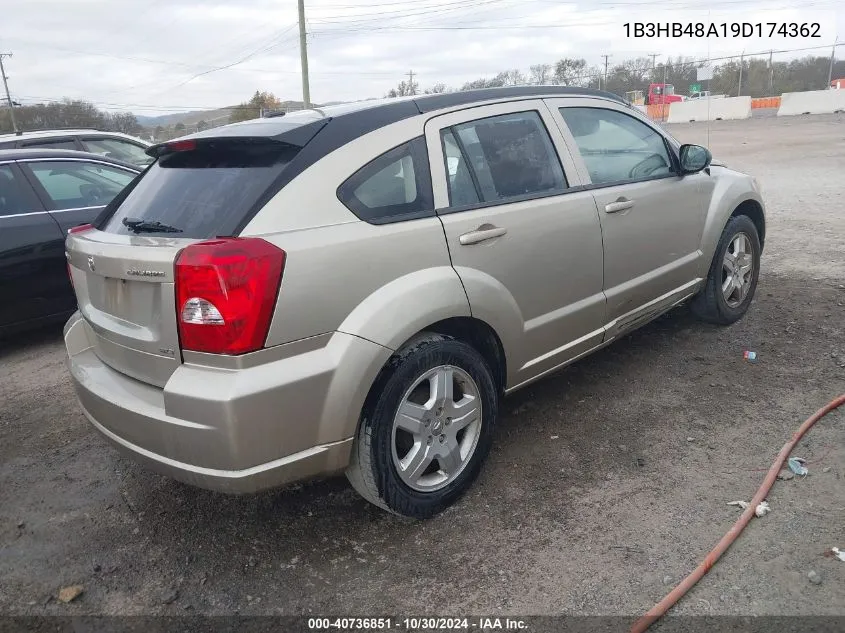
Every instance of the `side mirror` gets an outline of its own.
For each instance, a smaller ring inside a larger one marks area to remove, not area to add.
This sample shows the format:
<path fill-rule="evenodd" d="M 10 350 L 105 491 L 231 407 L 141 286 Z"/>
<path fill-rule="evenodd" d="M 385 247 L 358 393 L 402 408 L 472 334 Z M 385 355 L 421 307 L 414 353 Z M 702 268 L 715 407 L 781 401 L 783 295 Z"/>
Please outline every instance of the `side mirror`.
<path fill-rule="evenodd" d="M 681 146 L 679 154 L 682 173 L 687 174 L 697 173 L 708 167 L 712 160 L 712 153 L 706 148 L 698 145 L 686 144 Z"/>

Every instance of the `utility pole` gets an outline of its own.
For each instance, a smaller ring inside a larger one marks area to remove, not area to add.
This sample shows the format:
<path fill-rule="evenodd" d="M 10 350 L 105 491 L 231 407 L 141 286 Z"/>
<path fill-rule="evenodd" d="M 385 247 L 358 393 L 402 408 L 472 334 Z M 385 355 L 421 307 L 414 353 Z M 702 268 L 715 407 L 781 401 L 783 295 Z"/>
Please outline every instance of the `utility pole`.
<path fill-rule="evenodd" d="M 740 59 L 739 78 L 737 96 L 741 96 L 742 77 L 744 61 L 744 50 Z"/>
<path fill-rule="evenodd" d="M 774 72 L 772 57 L 773 52 L 774 51 L 770 50 L 769 60 L 770 78 L 770 88 L 769 92 L 770 92 L 769 96 L 774 96 L 773 78 Z"/>
<path fill-rule="evenodd" d="M 310 93 L 308 69 L 307 50 L 306 34 L 305 15 L 304 0 L 298 0 L 299 28 L 301 65 L 303 93 L 303 107 L 306 109 L 310 108 Z"/>
<path fill-rule="evenodd" d="M 3 57 L 12 57 L 12 53 L 0 53 L 0 75 L 2 78 L 4 86 L 9 109 L 12 127 L 15 134 L 19 133 L 16 123 L 14 109 L 14 105 L 12 100 L 10 94 L 3 64 Z"/>
<path fill-rule="evenodd" d="M 607 90 L 607 83 L 608 62 L 608 58 L 611 56 L 606 54 L 605 55 L 601 55 L 604 59 L 604 80 L 605 90 Z"/>
<path fill-rule="evenodd" d="M 410 95 L 416 95 L 416 92 L 413 79 L 414 78 L 414 74 L 413 70 L 410 70 L 408 74 L 409 78 L 409 87 Z"/>
<path fill-rule="evenodd" d="M 831 89 L 832 75 L 835 57 L 835 51 L 837 44 L 838 40 L 838 36 L 837 36 L 833 45 L 832 48 L 830 61 L 828 79 L 826 89 Z"/>
<path fill-rule="evenodd" d="M 652 57 L 652 69 L 653 71 L 656 67 L 656 57 L 660 54 L 649 54 L 648 56 Z"/>

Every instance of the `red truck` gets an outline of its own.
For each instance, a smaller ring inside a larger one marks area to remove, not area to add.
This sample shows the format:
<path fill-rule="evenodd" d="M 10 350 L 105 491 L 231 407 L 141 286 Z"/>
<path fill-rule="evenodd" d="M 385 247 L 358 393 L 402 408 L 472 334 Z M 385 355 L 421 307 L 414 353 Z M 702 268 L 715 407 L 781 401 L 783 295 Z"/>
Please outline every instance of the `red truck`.
<path fill-rule="evenodd" d="M 645 105 L 651 105 L 670 104 L 670 103 L 683 101 L 683 97 L 675 94 L 673 84 L 653 83 L 649 85 L 645 100 Z"/>

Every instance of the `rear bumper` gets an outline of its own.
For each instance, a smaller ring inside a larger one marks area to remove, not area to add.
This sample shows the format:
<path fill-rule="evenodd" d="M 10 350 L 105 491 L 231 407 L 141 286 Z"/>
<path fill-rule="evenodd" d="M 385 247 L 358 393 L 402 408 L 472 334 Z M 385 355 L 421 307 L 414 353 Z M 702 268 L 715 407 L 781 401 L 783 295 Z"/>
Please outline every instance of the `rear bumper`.
<path fill-rule="evenodd" d="M 130 378 L 101 361 L 90 342 L 93 334 L 78 313 L 64 327 L 70 374 L 83 411 L 91 424 L 123 453 L 162 474 L 199 487 L 231 493 L 247 493 L 340 472 L 348 465 L 354 432 L 368 388 L 391 352 L 386 348 L 351 335 L 332 333 L 262 351 L 262 363 L 244 363 L 244 367 L 227 369 L 186 362 L 179 366 L 162 389 Z"/>

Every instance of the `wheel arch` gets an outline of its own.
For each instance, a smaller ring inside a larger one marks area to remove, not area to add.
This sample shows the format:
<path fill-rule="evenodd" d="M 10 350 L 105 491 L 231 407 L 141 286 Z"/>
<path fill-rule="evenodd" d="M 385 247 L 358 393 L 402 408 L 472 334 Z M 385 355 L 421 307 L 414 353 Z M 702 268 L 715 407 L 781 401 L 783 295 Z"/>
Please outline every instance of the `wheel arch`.
<path fill-rule="evenodd" d="M 764 247 L 765 236 L 766 228 L 765 217 L 762 205 L 758 200 L 750 198 L 738 204 L 724 224 L 726 225 L 730 218 L 742 215 L 748 216 L 754 224 L 757 230 L 762 251 Z"/>

